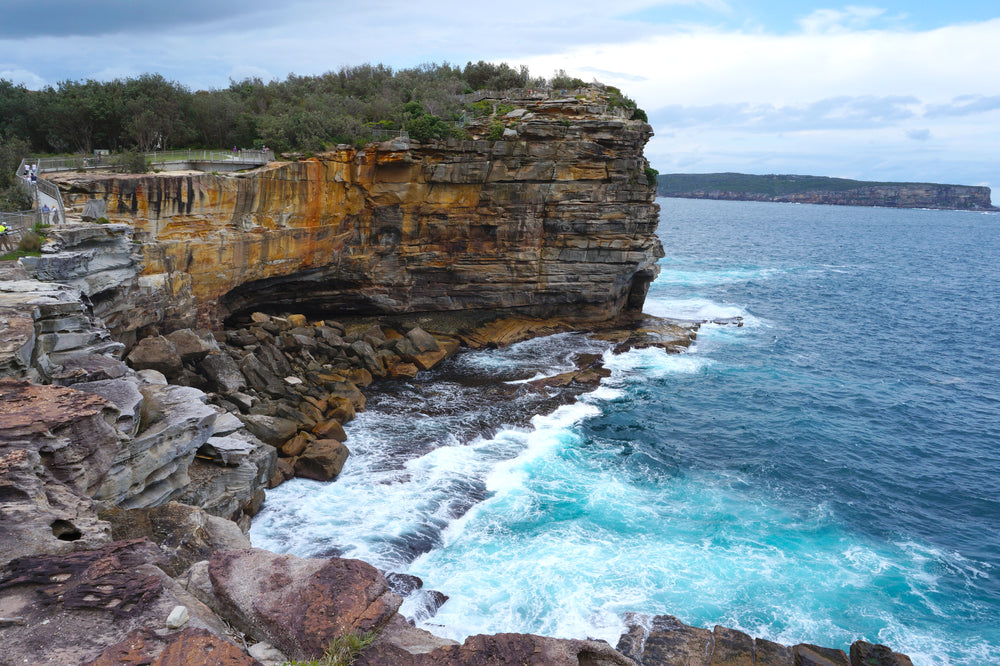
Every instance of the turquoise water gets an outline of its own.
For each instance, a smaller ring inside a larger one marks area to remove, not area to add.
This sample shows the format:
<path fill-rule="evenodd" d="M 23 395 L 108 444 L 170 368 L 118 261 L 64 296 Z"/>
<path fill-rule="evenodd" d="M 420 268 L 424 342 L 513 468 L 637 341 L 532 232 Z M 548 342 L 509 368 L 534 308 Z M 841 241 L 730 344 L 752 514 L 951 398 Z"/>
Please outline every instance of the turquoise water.
<path fill-rule="evenodd" d="M 458 638 L 481 632 L 522 631 L 617 641 L 623 612 L 670 613 L 693 625 L 721 624 L 784 643 L 808 642 L 842 647 L 859 638 L 888 644 L 922 664 L 1000 664 L 1000 368 L 994 319 L 1000 311 L 1000 215 L 662 199 L 660 234 L 667 252 L 645 305 L 650 314 L 688 318 L 744 317 L 743 328 L 705 325 L 692 351 L 676 356 L 649 349 L 616 355 L 582 335 L 560 335 L 499 350 L 463 354 L 415 382 L 393 384 L 348 429 L 352 456 L 338 482 L 325 484 L 296 480 L 273 490 L 251 533 L 255 545 L 305 555 L 339 553 L 419 577 L 451 598 L 431 617 L 420 593 L 406 600 L 403 611 L 437 634 Z M 574 351 L 601 351 L 613 373 L 599 389 L 555 410 L 512 382 L 565 369 Z M 483 376 L 506 388 L 498 393 Z"/>

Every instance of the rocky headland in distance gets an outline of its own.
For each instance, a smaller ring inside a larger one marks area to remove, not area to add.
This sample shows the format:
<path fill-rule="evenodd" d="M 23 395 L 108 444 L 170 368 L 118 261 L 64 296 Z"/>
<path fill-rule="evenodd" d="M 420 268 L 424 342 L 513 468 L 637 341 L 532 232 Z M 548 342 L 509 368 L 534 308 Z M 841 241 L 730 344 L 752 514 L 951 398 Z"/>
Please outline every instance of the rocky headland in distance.
<path fill-rule="evenodd" d="M 664 197 L 721 200 L 751 201 L 879 207 L 985 211 L 1000 210 L 992 205 L 990 187 L 926 183 L 898 182 L 875 182 L 805 175 L 756 175 L 737 173 L 710 173 L 706 174 L 660 174 L 657 178 L 657 195 Z"/>

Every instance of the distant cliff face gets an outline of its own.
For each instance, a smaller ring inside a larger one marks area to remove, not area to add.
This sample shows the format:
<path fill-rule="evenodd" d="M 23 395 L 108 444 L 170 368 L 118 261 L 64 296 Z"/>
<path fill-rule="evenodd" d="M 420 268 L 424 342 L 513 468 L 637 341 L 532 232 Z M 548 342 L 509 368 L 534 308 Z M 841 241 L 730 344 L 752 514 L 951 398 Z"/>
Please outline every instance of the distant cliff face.
<path fill-rule="evenodd" d="M 836 205 L 955 210 L 995 210 L 991 203 L 991 191 L 989 187 L 927 184 L 879 184 L 854 189 L 835 191 L 809 191 L 780 194 L 718 190 L 697 190 L 682 192 L 672 192 L 665 195 L 671 197 L 706 199 L 781 202 Z"/>
<path fill-rule="evenodd" d="M 360 150 L 347 147 L 298 161 L 278 163 L 243 175 L 191 174 L 114 175 L 69 174 L 57 179 L 69 204 L 79 207 L 88 199 L 104 199 L 110 220 L 131 225 L 142 248 L 145 276 L 160 276 L 175 305 L 191 298 L 201 324 L 219 324 L 228 317 L 255 310 L 369 314 L 495 309 L 538 315 L 558 314 L 603 320 L 629 308 L 640 309 L 662 251 L 655 233 L 658 217 L 653 188 L 646 183 L 642 150 L 652 131 L 649 125 L 610 114 L 595 100 L 516 101 L 513 113 L 468 127 L 473 139 L 421 144 L 389 141 Z M 475 140 L 499 121 L 508 126 L 504 141 Z M 168 327 L 192 324 L 175 310 L 164 323 Z"/>

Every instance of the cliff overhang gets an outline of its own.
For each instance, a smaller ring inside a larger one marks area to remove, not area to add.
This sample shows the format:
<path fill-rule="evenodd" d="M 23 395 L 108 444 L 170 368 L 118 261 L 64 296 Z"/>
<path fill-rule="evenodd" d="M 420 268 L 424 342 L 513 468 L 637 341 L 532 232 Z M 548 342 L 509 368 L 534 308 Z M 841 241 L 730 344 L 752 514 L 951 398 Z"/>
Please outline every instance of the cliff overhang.
<path fill-rule="evenodd" d="M 425 143 L 391 141 L 360 148 L 345 146 L 306 158 L 275 163 L 246 173 L 65 174 L 55 178 L 70 209 L 83 207 L 88 201 L 102 201 L 110 221 L 129 224 L 141 249 L 145 278 L 161 282 L 165 299 L 161 321 L 138 323 L 172 329 L 196 324 L 216 328 L 254 312 L 302 312 L 319 316 L 374 315 L 494 310 L 507 314 L 573 317 L 580 320 L 609 320 L 627 310 L 640 310 L 663 250 L 655 233 L 658 217 L 654 188 L 646 181 L 642 150 L 652 133 L 650 126 L 582 98 L 559 100 L 520 100 L 513 112 L 468 125 L 467 138 Z M 507 126 L 504 141 L 481 138 L 500 121 Z"/>

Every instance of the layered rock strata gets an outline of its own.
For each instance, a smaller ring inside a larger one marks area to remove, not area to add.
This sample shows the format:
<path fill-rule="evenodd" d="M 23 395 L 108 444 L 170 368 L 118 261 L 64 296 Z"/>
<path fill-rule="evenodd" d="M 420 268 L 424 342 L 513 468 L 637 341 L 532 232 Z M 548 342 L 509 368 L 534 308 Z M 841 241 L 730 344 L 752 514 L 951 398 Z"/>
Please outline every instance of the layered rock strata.
<path fill-rule="evenodd" d="M 132 226 L 145 263 L 144 277 L 164 283 L 171 302 L 162 322 L 165 330 L 191 326 L 189 315 L 197 311 L 200 324 L 212 327 L 231 317 L 256 311 L 346 315 L 481 310 L 547 316 L 559 314 L 598 321 L 641 306 L 662 250 L 655 234 L 657 214 L 653 188 L 647 181 L 642 148 L 652 133 L 648 124 L 607 113 L 606 106 L 585 99 L 542 100 L 513 100 L 516 110 L 468 126 L 470 139 L 430 143 L 387 142 L 358 149 L 347 147 L 296 161 L 280 162 L 243 174 L 172 173 L 149 175 L 66 174 L 55 177 L 71 210 L 94 198 L 105 201 L 109 219 Z M 478 139 L 497 123 L 508 126 L 504 141 Z M 196 309 L 181 310 L 173 305 L 192 299 Z"/>

